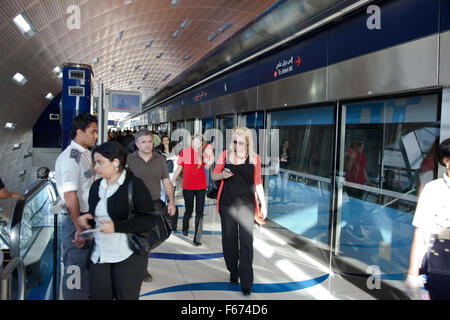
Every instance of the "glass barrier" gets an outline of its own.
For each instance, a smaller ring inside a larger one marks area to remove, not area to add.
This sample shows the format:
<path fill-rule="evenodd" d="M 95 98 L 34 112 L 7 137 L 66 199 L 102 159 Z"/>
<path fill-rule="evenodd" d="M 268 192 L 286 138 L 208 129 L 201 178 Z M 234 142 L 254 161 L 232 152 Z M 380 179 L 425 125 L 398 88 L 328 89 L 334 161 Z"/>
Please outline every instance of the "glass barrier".
<path fill-rule="evenodd" d="M 270 113 L 270 130 L 277 129 L 279 138 L 279 159 L 272 159 L 273 174 L 266 177 L 266 183 L 265 188 L 268 195 L 267 199 L 269 211 L 268 218 L 293 232 L 314 242 L 328 245 L 331 190 L 331 177 L 333 158 L 335 121 L 334 120 L 335 108 L 331 106 L 323 107 L 289 110 Z"/>
<path fill-rule="evenodd" d="M 42 300 L 57 299 L 59 293 L 56 289 L 59 283 L 57 273 L 60 268 L 59 259 L 59 252 L 55 249 L 60 241 L 57 230 L 58 226 L 58 216 L 50 212 L 51 207 L 57 199 L 57 192 L 56 185 L 51 181 L 42 181 L 27 194 L 17 202 L 11 222 L 11 256 L 20 258 L 23 262 L 27 270 L 26 279 L 26 289 L 25 296 L 27 300 Z"/>
<path fill-rule="evenodd" d="M 419 193 L 424 184 L 434 179 L 437 173 L 436 152 L 439 141 L 438 95 L 427 95 L 403 98 L 356 103 L 344 105 L 341 141 L 341 181 L 340 185 L 341 203 L 337 221 L 336 254 L 364 271 L 370 266 L 376 266 L 380 271 L 382 280 L 393 280 L 395 285 L 405 278 L 409 263 L 410 249 L 414 231 L 412 223 Z"/>

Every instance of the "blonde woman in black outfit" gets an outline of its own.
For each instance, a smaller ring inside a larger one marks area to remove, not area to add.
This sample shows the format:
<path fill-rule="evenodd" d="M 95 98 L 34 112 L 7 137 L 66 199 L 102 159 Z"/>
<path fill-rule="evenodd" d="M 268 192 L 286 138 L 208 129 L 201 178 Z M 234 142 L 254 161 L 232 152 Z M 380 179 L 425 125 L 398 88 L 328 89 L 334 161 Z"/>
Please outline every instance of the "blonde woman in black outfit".
<path fill-rule="evenodd" d="M 253 152 L 253 134 L 247 127 L 235 127 L 233 134 L 233 139 L 230 148 L 222 153 L 212 174 L 213 181 L 222 181 L 218 192 L 217 207 L 220 214 L 222 227 L 222 241 L 224 256 L 227 268 L 230 273 L 230 281 L 236 285 L 240 278 L 243 295 L 250 295 L 253 282 L 253 224 L 255 220 L 262 225 L 267 215 L 267 210 L 261 176 L 261 161 L 259 156 Z"/>

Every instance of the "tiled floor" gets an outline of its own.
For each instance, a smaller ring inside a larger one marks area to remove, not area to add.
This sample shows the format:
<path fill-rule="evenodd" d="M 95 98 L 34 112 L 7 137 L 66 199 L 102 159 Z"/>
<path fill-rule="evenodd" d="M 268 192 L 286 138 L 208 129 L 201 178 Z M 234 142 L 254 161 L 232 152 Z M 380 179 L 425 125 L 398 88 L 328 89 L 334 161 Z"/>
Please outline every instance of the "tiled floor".
<path fill-rule="evenodd" d="M 170 238 L 153 252 L 156 256 L 150 257 L 148 269 L 153 277 L 153 282 L 143 284 L 141 292 L 142 300 L 261 300 L 370 300 L 375 299 L 338 275 L 332 274 L 326 266 L 304 253 L 288 245 L 274 233 L 263 227 L 254 227 L 254 286 L 251 296 L 244 296 L 241 292 L 240 285 L 234 286 L 229 283 L 229 274 L 226 268 L 222 253 L 220 218 L 216 211 L 215 202 L 207 198 L 204 220 L 204 233 L 202 237 L 203 246 L 199 247 L 192 246 L 194 216 L 191 220 L 191 231 L 187 237 L 183 236 L 179 229 L 181 228 L 181 218 L 184 212 L 184 205 L 182 197 L 177 197 L 177 203 L 179 207 L 180 219 L 178 225 L 178 232 L 172 234 Z M 203 256 L 193 256 L 198 255 L 213 254 L 210 258 Z"/>

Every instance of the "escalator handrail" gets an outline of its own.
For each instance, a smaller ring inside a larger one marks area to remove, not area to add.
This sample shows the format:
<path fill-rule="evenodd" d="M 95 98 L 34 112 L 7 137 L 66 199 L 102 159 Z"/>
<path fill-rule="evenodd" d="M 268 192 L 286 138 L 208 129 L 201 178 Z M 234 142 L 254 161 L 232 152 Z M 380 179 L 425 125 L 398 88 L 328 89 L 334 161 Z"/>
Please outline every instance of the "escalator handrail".
<path fill-rule="evenodd" d="M 56 187 L 51 180 L 43 180 L 27 193 L 23 197 L 19 198 L 15 205 L 11 221 L 10 234 L 10 250 L 12 258 L 20 257 L 20 231 L 23 214 L 24 209 L 29 199 L 33 197 L 45 187 L 49 183 Z"/>
<path fill-rule="evenodd" d="M 0 275 L 1 275 L 0 279 L 3 280 L 9 280 L 12 276 L 13 272 L 17 269 L 18 275 L 18 300 L 24 300 L 25 298 L 25 267 L 22 259 L 21 259 L 17 257 L 12 259 L 4 269 L 0 267 Z M 3 263 L 3 253 L 1 253 L 1 260 Z"/>

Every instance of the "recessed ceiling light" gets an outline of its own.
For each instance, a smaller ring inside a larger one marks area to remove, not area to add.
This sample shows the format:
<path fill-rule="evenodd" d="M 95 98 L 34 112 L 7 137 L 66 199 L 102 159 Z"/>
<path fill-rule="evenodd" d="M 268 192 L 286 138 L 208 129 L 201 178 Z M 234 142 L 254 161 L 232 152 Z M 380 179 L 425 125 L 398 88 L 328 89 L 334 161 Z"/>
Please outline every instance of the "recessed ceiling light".
<path fill-rule="evenodd" d="M 59 66 L 55 67 L 52 71 L 53 73 L 58 74 L 61 72 L 61 68 Z"/>
<path fill-rule="evenodd" d="M 155 57 L 157 58 L 161 58 L 164 53 L 162 52 L 160 53 Z"/>
<path fill-rule="evenodd" d="M 146 43 L 146 48 L 147 48 L 151 46 L 153 42 L 153 40 L 151 40 Z"/>
<path fill-rule="evenodd" d="M 222 26 L 218 31 L 221 33 L 228 29 L 228 28 L 232 26 L 232 24 L 226 24 Z"/>
<path fill-rule="evenodd" d="M 124 0 L 124 5 L 127 5 L 135 1 L 133 0 Z"/>
<path fill-rule="evenodd" d="M 180 26 L 180 27 L 184 29 L 185 27 L 186 29 L 187 25 L 193 20 L 187 19 L 185 20 L 184 21 Z"/>
<path fill-rule="evenodd" d="M 48 93 L 45 98 L 49 100 L 52 100 L 54 97 L 52 93 Z"/>
<path fill-rule="evenodd" d="M 210 41 L 214 40 L 218 35 L 217 33 L 213 33 L 213 34 L 209 36 L 207 40 Z"/>
<path fill-rule="evenodd" d="M 117 33 L 116 36 L 116 40 L 118 40 L 122 39 L 122 38 L 124 31 L 121 31 Z"/>
<path fill-rule="evenodd" d="M 28 40 L 29 39 L 36 33 L 36 29 L 35 27 L 28 16 L 25 12 L 22 12 L 22 13 L 16 16 L 13 20 L 14 23 L 21 32 L 24 37 Z"/>
<path fill-rule="evenodd" d="M 5 128 L 8 129 L 14 130 L 16 127 L 16 123 L 12 123 L 8 122 L 7 124 L 6 122 Z"/>
<path fill-rule="evenodd" d="M 61 73 L 58 75 L 58 79 L 62 79 L 63 77 L 63 73 Z"/>
<path fill-rule="evenodd" d="M 13 145 L 13 150 L 16 150 L 21 148 L 21 143 L 18 143 Z"/>
<path fill-rule="evenodd" d="M 97 57 L 93 59 L 93 63 L 95 64 L 99 62 L 99 57 Z"/>
<path fill-rule="evenodd" d="M 14 81 L 18 84 L 22 86 L 29 80 L 21 74 L 20 73 L 16 73 L 13 78 Z"/>
<path fill-rule="evenodd" d="M 140 68 L 140 64 L 136 64 L 135 69 L 136 70 Z"/>
<path fill-rule="evenodd" d="M 174 32 L 172 36 L 174 37 L 172 38 L 176 38 L 182 30 L 183 29 L 178 28 L 180 29 L 178 29 Z"/>
<path fill-rule="evenodd" d="M 180 0 L 172 0 L 171 3 L 171 7 L 173 7 L 179 4 Z"/>
<path fill-rule="evenodd" d="M 191 57 L 191 55 L 189 54 L 184 57 L 185 60 L 189 60 Z"/>

